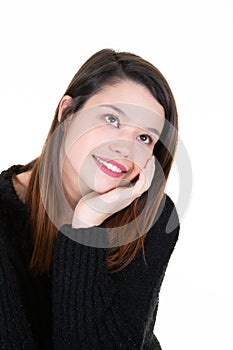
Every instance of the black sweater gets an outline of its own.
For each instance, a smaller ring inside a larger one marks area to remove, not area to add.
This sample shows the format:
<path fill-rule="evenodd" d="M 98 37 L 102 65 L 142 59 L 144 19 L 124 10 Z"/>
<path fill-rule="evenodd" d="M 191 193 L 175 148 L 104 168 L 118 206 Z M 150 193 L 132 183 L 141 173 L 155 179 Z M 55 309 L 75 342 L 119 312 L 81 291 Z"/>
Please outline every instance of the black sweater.
<path fill-rule="evenodd" d="M 128 266 L 118 273 L 108 274 L 105 264 L 107 249 L 90 247 L 77 243 L 59 231 L 55 240 L 51 273 L 41 276 L 35 276 L 27 270 L 33 247 L 28 221 L 27 207 L 21 202 L 16 193 L 12 181 L 12 175 L 20 172 L 20 166 L 14 166 L 0 174 L 0 349 L 26 349 L 30 350 L 39 349 L 118 350 L 161 349 L 158 341 L 153 332 L 158 305 L 159 292 L 168 262 L 177 240 L 179 231 L 178 218 L 175 214 L 176 228 L 169 234 L 165 232 L 167 222 L 174 208 L 174 204 L 169 197 L 165 195 L 165 206 L 158 220 L 148 233 L 145 239 L 145 246 L 146 266 L 141 250 Z M 83 234 L 93 232 L 97 228 L 77 229 Z M 62 230 L 68 230 L 70 235 L 76 230 L 67 225 Z"/>

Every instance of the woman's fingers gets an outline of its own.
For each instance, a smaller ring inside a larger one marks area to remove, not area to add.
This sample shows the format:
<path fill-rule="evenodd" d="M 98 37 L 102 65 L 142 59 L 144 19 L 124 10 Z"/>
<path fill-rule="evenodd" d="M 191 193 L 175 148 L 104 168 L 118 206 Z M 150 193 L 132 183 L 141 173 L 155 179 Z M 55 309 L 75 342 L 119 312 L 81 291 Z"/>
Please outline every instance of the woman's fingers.
<path fill-rule="evenodd" d="M 152 182 L 155 170 L 155 158 L 153 155 L 152 157 L 148 162 L 145 168 L 142 169 L 139 175 L 139 179 L 138 180 L 133 187 L 134 196 L 137 198 L 139 196 L 146 191 L 147 191 L 150 186 Z"/>

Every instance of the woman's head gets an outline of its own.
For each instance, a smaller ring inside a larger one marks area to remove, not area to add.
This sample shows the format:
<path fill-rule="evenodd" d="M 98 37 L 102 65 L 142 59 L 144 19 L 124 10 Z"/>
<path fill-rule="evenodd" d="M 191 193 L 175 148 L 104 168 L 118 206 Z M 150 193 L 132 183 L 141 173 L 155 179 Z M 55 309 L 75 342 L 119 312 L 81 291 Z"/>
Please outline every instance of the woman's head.
<path fill-rule="evenodd" d="M 81 116 L 88 118 L 88 114 L 83 113 L 83 110 L 102 104 L 111 104 L 111 101 L 125 105 L 130 104 L 135 107 L 131 109 L 129 116 L 135 124 L 135 115 L 141 113 L 141 119 L 136 120 L 139 125 L 146 126 L 147 119 L 149 118 L 148 126 L 153 127 L 153 124 L 159 128 L 160 137 L 153 138 L 153 152 L 163 170 L 164 176 L 167 179 L 171 166 L 177 140 L 177 115 L 175 102 L 170 89 L 166 81 L 160 72 L 151 64 L 140 57 L 130 53 L 124 52 L 116 52 L 112 50 L 107 49 L 99 51 L 95 54 L 81 67 L 72 80 L 67 89 L 57 109 L 51 133 L 55 130 L 59 122 L 63 122 L 68 117 L 75 114 L 81 110 Z M 76 136 L 81 133 L 79 115 L 77 118 Z M 102 157 L 108 158 L 114 155 L 104 151 Z M 152 113 L 148 117 L 150 108 L 154 113 L 154 122 Z M 164 128 L 161 123 L 164 117 L 166 121 Z M 130 144 L 126 141 L 125 148 L 129 148 Z"/>

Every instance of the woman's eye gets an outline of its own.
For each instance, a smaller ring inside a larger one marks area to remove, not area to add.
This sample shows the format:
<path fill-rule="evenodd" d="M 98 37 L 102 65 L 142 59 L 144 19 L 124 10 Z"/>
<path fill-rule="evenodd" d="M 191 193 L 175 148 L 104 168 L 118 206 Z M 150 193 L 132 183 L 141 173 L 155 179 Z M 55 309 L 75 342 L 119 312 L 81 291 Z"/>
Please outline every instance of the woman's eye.
<path fill-rule="evenodd" d="M 115 127 L 119 127 L 120 123 L 119 119 L 113 115 L 105 115 L 104 117 L 107 123 L 113 125 Z"/>
<path fill-rule="evenodd" d="M 152 139 L 149 135 L 143 134 L 138 136 L 140 140 L 141 141 L 145 143 L 146 144 L 151 144 L 153 140 Z"/>

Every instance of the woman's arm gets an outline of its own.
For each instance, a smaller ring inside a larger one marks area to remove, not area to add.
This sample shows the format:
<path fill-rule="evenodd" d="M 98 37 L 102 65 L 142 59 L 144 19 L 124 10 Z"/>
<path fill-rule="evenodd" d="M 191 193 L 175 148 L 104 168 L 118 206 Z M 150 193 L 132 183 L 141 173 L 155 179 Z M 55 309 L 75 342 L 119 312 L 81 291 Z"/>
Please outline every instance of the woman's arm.
<path fill-rule="evenodd" d="M 66 229 L 66 235 L 59 232 L 54 246 L 53 279 L 54 335 L 54 344 L 56 349 L 110 349 L 160 349 L 159 345 L 155 347 L 156 340 L 153 334 L 153 330 L 158 304 L 158 295 L 168 262 L 177 240 L 179 229 L 178 225 L 171 234 L 165 233 L 168 211 L 171 212 L 171 205 L 167 202 L 164 213 L 148 234 L 145 240 L 145 252 L 148 266 L 144 263 L 142 254 L 138 254 L 134 260 L 121 272 L 111 275 L 107 274 L 106 263 L 106 249 L 90 247 L 80 244 L 67 237 L 78 232 L 83 235 L 95 233 L 96 227 L 77 229 L 73 229 L 69 226 L 63 227 L 63 233 Z"/>

